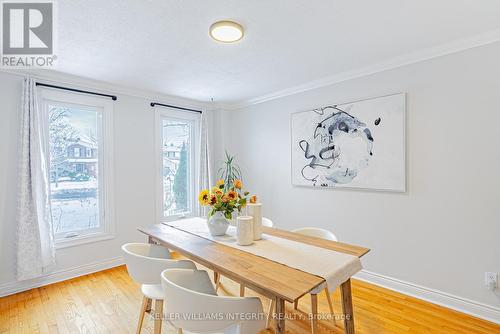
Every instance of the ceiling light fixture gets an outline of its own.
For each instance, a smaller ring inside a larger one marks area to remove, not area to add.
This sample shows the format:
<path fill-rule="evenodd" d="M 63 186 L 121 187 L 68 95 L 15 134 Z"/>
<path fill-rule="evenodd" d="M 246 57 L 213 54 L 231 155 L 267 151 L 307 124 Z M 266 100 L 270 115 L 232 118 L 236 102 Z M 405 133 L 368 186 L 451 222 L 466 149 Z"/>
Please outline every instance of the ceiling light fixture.
<path fill-rule="evenodd" d="M 243 27 L 239 24 L 235 22 L 231 21 L 218 21 L 210 26 L 209 34 L 214 40 L 225 43 L 232 43 L 242 39 L 243 35 L 244 35 L 244 31 Z"/>

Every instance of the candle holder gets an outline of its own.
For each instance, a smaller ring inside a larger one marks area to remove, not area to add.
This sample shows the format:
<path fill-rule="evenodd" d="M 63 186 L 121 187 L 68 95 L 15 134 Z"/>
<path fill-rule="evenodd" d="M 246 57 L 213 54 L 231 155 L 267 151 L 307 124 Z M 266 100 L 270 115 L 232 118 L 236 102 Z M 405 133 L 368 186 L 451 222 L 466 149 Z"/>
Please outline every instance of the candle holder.
<path fill-rule="evenodd" d="M 248 215 L 253 217 L 253 240 L 260 240 L 262 237 L 262 204 L 260 203 L 251 203 L 247 204 L 247 211 Z"/>
<path fill-rule="evenodd" d="M 244 246 L 251 245 L 253 242 L 253 217 L 249 216 L 238 216 L 237 219 L 237 244 L 240 245 Z"/>

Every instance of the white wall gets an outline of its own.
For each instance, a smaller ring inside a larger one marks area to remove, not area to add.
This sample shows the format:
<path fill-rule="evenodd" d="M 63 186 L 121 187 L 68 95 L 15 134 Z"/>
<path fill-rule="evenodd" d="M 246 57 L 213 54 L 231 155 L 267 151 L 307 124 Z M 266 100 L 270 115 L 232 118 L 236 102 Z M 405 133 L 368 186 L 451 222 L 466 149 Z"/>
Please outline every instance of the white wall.
<path fill-rule="evenodd" d="M 483 287 L 484 271 L 500 272 L 500 207 L 498 203 L 500 190 L 500 152 L 498 145 L 500 114 L 500 44 L 494 44 L 271 101 L 236 111 L 215 114 L 213 157 L 219 162 L 225 147 L 237 154 L 248 188 L 260 195 L 266 215 L 272 218 L 279 227 L 289 229 L 305 225 L 318 226 L 334 230 L 343 241 L 367 246 L 373 250 L 364 259 L 365 268 L 370 271 L 487 305 L 496 312 L 500 312 L 500 292 L 492 293 Z M 402 194 L 347 190 L 321 190 L 292 187 L 290 181 L 290 113 L 337 102 L 344 102 L 396 92 L 407 92 L 408 193 Z M 58 271 L 114 259 L 120 255 L 119 246 L 124 242 L 145 239 L 135 228 L 154 222 L 154 117 L 149 105 L 150 99 L 127 94 L 119 94 L 115 106 L 115 177 L 116 239 L 58 250 Z M 0 287 L 15 288 L 14 267 L 15 214 L 17 191 L 17 154 L 22 80 L 20 76 L 0 72 L 0 248 Z M 99 84 L 90 82 L 85 86 L 100 88 Z"/>
<path fill-rule="evenodd" d="M 115 185 L 112 191 L 115 199 L 116 239 L 57 250 L 57 264 L 56 272 L 70 270 L 70 272 L 57 275 L 56 279 L 62 279 L 71 274 L 77 274 L 88 269 L 115 265 L 120 262 L 120 247 L 123 243 L 133 241 L 146 241 L 145 237 L 136 230 L 138 226 L 146 226 L 155 222 L 155 185 L 154 112 L 149 105 L 151 98 L 133 96 L 118 93 L 118 99 L 114 104 L 114 167 Z M 20 285 L 15 282 L 15 229 L 17 190 L 17 166 L 22 80 L 22 76 L 0 72 L 0 235 L 0 292 L 15 290 Z M 191 101 L 174 100 L 151 93 L 155 100 L 190 106 Z M 86 88 L 94 88 L 94 90 L 102 90 L 102 84 L 86 80 Z M 25 282 L 21 286 L 31 286 Z M 40 281 L 35 279 L 34 285 Z M 114 91 L 112 86 L 109 91 Z"/>
<path fill-rule="evenodd" d="M 246 186 L 260 196 L 265 212 L 280 228 L 290 229 L 302 226 L 315 226 L 330 229 L 343 241 L 368 247 L 372 250 L 363 260 L 365 268 L 369 271 L 488 305 L 500 313 L 500 292 L 493 293 L 484 288 L 484 271 L 500 272 L 500 138 L 500 44 L 498 43 L 379 73 L 232 111 L 225 111 L 227 138 L 224 143 L 237 157 L 243 171 Z M 290 180 L 290 113 L 334 103 L 346 102 L 396 92 L 407 92 L 407 165 L 408 191 L 404 194 L 339 189 L 329 190 L 293 187 Z"/>

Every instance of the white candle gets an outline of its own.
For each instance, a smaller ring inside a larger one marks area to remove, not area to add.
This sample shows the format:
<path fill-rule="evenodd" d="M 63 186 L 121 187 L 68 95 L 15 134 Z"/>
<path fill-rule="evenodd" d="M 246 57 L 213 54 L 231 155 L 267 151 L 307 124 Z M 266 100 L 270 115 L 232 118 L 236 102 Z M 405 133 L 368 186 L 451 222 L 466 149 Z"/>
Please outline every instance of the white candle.
<path fill-rule="evenodd" d="M 243 246 L 252 244 L 253 242 L 253 218 L 250 216 L 238 216 L 237 219 L 237 241 L 238 245 L 243 245 Z"/>
<path fill-rule="evenodd" d="M 248 205 L 247 203 L 248 209 L 248 215 L 253 217 L 253 240 L 259 240 L 261 239 L 262 231 L 262 204 L 260 203 L 249 203 Z"/>

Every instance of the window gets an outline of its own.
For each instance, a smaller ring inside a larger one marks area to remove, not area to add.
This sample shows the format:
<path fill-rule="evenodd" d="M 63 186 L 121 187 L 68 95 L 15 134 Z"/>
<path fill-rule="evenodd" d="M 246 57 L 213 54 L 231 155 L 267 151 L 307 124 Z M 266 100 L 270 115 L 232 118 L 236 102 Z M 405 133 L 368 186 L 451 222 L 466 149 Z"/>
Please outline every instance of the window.
<path fill-rule="evenodd" d="M 84 171 L 84 165 L 80 163 L 76 163 L 78 164 L 75 164 L 75 172 L 79 172 L 80 173 Z M 58 187 L 57 186 L 53 188 L 51 184 L 51 192 L 57 191 L 55 190 L 53 189 Z M 56 182 L 58 181 L 56 177 Z"/>
<path fill-rule="evenodd" d="M 112 102 L 101 98 L 46 89 L 41 89 L 41 110 L 48 119 L 48 125 L 49 140 L 48 145 L 50 156 L 50 199 L 52 223 L 56 244 L 60 247 L 111 238 L 113 230 L 112 225 L 113 220 L 110 190 L 112 184 L 111 175 Z M 96 151 L 94 159 L 82 159 L 84 156 L 88 158 L 92 157 L 92 149 Z"/>
<path fill-rule="evenodd" d="M 196 196 L 195 192 L 196 174 L 198 162 L 197 158 L 199 153 L 198 144 L 199 119 L 200 115 L 196 113 L 178 111 L 167 108 L 157 108 L 157 137 L 159 154 L 158 173 L 158 203 L 160 220 L 166 221 L 194 215 L 194 211 L 196 207 Z"/>

